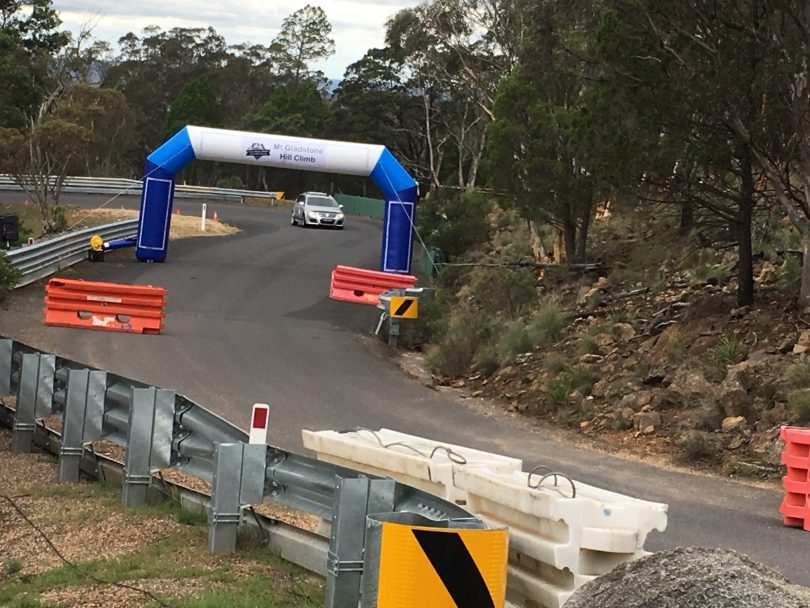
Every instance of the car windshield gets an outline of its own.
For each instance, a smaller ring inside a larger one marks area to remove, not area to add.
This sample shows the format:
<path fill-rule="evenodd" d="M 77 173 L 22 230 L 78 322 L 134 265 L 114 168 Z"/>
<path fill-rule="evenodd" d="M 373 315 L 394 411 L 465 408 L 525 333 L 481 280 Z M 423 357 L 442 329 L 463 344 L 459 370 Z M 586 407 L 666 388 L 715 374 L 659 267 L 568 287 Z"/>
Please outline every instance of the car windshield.
<path fill-rule="evenodd" d="M 334 198 L 326 196 L 310 196 L 307 200 L 307 204 L 312 206 L 323 207 L 328 207 L 337 208 L 338 204 Z"/>

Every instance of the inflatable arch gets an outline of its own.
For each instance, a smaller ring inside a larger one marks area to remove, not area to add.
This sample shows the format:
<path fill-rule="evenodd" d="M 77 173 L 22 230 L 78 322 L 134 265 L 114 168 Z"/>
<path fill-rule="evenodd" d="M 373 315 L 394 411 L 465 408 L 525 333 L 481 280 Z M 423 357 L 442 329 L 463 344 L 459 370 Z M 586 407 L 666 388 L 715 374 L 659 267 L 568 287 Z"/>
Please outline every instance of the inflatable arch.
<path fill-rule="evenodd" d="M 380 269 L 387 272 L 410 273 L 412 246 L 412 230 L 418 185 L 384 146 L 234 131 L 191 126 L 186 126 L 147 157 L 141 201 L 139 230 L 136 241 L 136 256 L 140 261 L 163 262 L 167 254 L 176 173 L 195 159 L 363 176 L 369 176 L 386 196 Z"/>

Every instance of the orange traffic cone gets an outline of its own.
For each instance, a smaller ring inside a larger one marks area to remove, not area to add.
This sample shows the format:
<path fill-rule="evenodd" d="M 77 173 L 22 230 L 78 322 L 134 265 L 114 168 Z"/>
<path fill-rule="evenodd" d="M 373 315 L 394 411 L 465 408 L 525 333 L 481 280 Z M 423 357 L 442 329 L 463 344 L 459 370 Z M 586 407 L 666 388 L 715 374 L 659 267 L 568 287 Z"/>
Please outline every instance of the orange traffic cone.
<path fill-rule="evenodd" d="M 182 215 L 182 214 L 179 208 L 176 208 L 175 214 L 178 215 Z"/>
<path fill-rule="evenodd" d="M 214 222 L 218 222 L 218 215 L 216 211 L 214 211 L 213 218 L 212 218 Z"/>
<path fill-rule="evenodd" d="M 29 204 L 29 200 L 27 199 L 25 199 L 24 204 L 24 206 L 28 206 Z"/>

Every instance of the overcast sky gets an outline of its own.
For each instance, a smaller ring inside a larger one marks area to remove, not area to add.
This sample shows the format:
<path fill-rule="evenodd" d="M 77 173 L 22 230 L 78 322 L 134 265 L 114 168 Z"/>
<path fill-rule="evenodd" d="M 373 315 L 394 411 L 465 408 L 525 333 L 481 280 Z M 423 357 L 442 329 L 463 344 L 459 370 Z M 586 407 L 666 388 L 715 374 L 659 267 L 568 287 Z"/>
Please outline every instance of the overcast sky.
<path fill-rule="evenodd" d="M 166 30 L 176 27 L 213 27 L 231 44 L 246 42 L 269 44 L 279 31 L 284 18 L 309 3 L 323 8 L 333 28 L 332 36 L 335 41 L 335 54 L 316 65 L 330 78 L 341 78 L 346 67 L 361 58 L 368 49 L 382 46 L 386 20 L 400 9 L 419 4 L 419 0 L 292 0 L 285 2 L 270 0 L 54 0 L 53 6 L 60 14 L 64 28 L 75 33 L 86 22 L 96 23 L 93 32 L 96 38 L 114 43 L 122 36 L 130 31 L 139 34 L 146 25 L 157 25 Z"/>

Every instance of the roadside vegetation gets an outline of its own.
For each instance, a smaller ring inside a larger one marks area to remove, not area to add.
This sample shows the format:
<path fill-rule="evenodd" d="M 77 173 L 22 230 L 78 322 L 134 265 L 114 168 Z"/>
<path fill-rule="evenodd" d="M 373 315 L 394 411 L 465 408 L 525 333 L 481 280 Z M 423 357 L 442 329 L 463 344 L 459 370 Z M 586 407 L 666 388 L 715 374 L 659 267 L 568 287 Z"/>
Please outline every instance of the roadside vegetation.
<path fill-rule="evenodd" d="M 258 540 L 246 535 L 239 537 L 236 555 L 213 556 L 207 551 L 207 514 L 185 510 L 172 500 L 128 510 L 120 506 L 120 490 L 95 481 L 56 485 L 56 464 L 52 458 L 43 454 L 11 454 L 9 432 L 0 428 L 0 541 L 0 605 L 12 608 L 98 606 L 196 608 L 231 606 L 237 608 L 268 607 L 301 608 L 323 606 L 323 580 L 273 556 Z"/>

